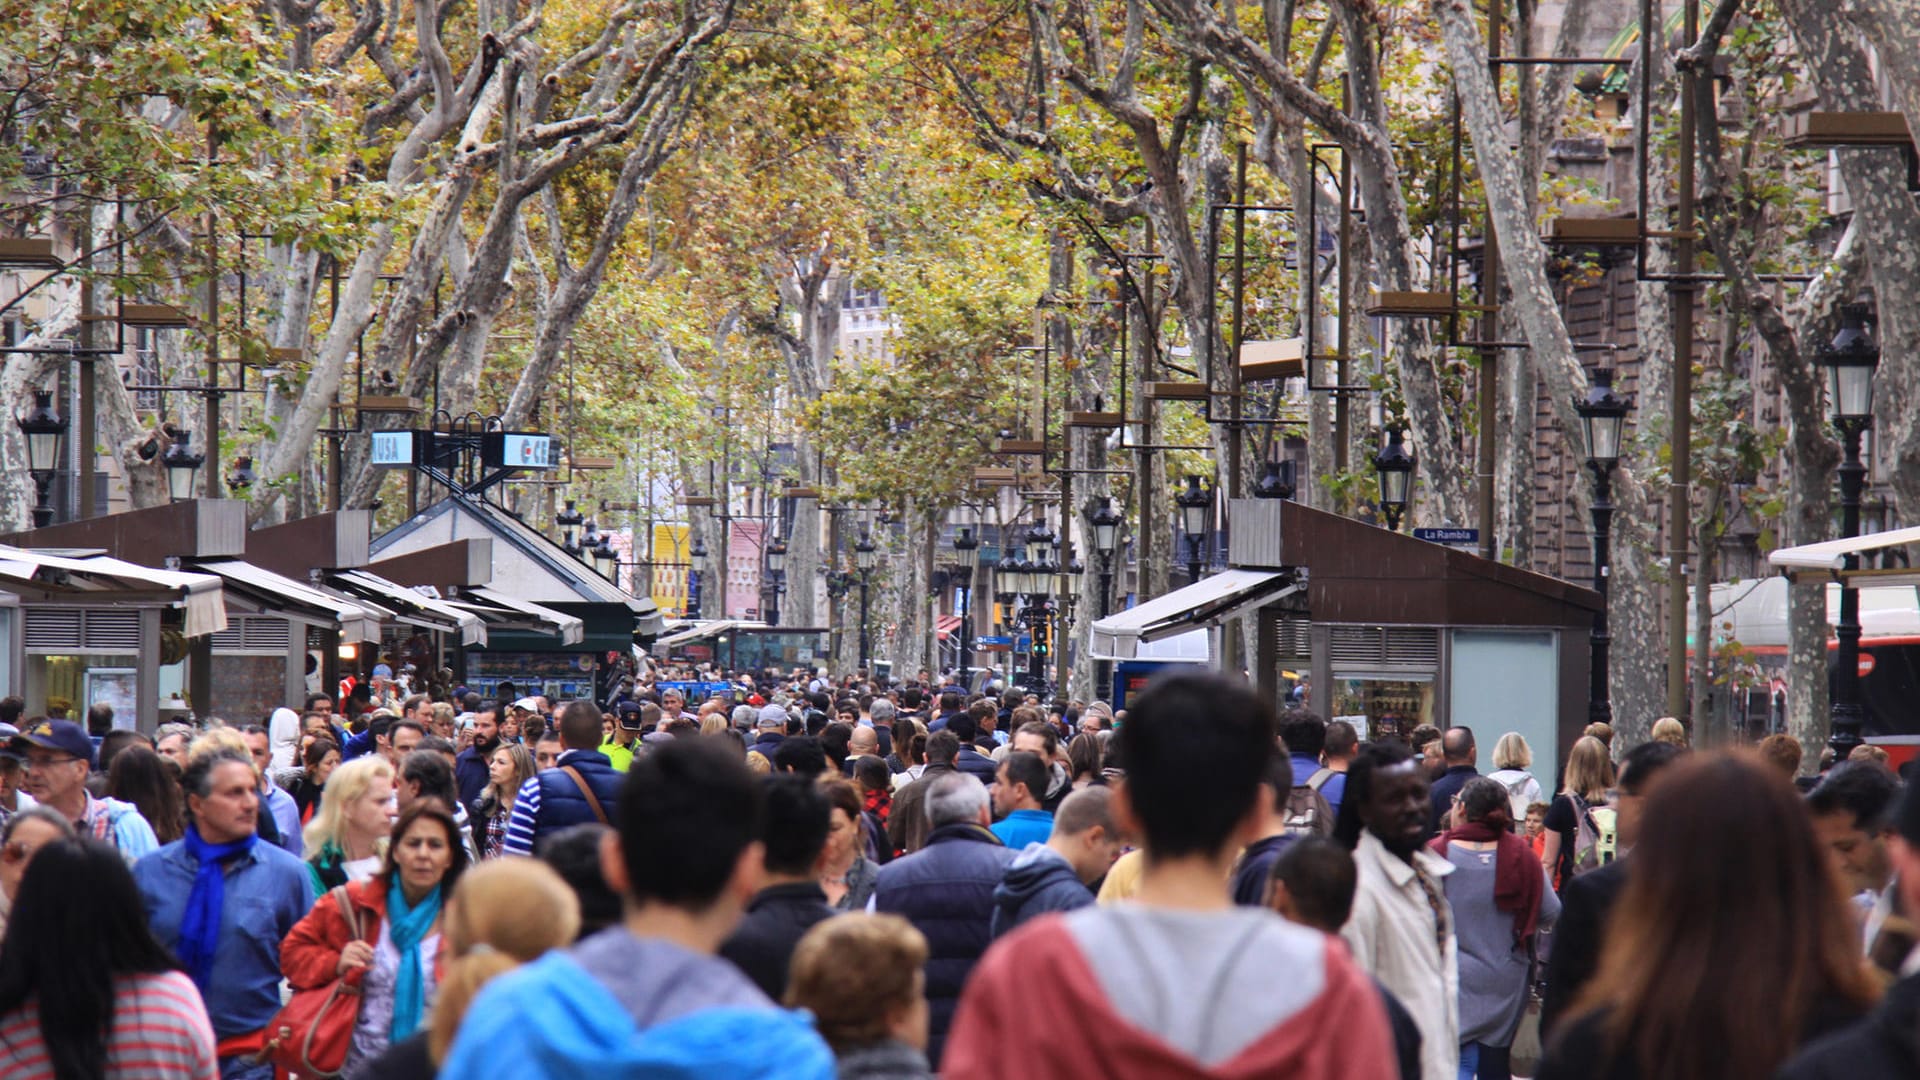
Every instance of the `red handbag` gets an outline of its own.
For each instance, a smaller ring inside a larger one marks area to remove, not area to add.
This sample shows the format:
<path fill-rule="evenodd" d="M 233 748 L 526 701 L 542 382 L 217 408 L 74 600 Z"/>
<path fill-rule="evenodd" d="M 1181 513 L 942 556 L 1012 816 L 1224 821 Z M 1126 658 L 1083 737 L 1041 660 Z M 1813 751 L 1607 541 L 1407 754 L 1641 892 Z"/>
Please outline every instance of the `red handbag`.
<path fill-rule="evenodd" d="M 324 986 L 296 991 L 266 1028 L 266 1041 L 257 1060 L 272 1063 L 293 1077 L 309 1080 L 331 1080 L 343 1071 L 361 1003 L 361 982 L 365 969 L 355 967 Z M 355 940 L 367 940 L 346 892 L 345 885 L 330 891 L 347 924 L 354 928 Z"/>

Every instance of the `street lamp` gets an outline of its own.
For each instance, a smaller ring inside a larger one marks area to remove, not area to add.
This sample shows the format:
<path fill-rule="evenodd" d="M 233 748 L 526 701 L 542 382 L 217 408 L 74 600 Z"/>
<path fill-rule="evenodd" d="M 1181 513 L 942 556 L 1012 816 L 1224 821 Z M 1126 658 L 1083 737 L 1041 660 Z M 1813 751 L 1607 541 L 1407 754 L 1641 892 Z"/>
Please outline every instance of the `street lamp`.
<path fill-rule="evenodd" d="M 1378 476 L 1379 490 L 1379 506 L 1386 517 L 1388 530 L 1397 531 L 1409 504 L 1410 486 L 1416 458 L 1404 448 L 1402 432 L 1398 428 L 1389 430 L 1389 442 L 1372 460 Z"/>
<path fill-rule="evenodd" d="M 618 555 L 611 543 L 611 534 L 600 534 L 598 542 L 590 552 L 596 571 L 617 585 Z"/>
<path fill-rule="evenodd" d="M 1881 354 L 1872 337 L 1867 308 L 1851 304 L 1842 309 L 1842 327 L 1831 343 L 1819 349 L 1814 360 L 1827 372 L 1829 420 L 1843 439 L 1844 457 L 1838 471 L 1841 489 L 1842 539 L 1859 535 L 1861 496 L 1867 469 L 1861 459 L 1862 436 L 1873 424 L 1873 376 Z M 1857 589 L 1850 574 L 1842 580 L 1839 617 L 1835 630 L 1838 645 L 1830 711 L 1830 744 L 1838 760 L 1845 761 L 1853 748 L 1861 743 L 1865 717 L 1859 683 L 1859 643 L 1861 635 Z M 1846 554 L 1842 570 L 1850 572 L 1860 567 L 1857 554 Z"/>
<path fill-rule="evenodd" d="M 1289 460 L 1270 460 L 1264 463 L 1264 473 L 1252 488 L 1253 497 L 1264 499 L 1292 499 L 1296 493 L 1294 461 Z"/>
<path fill-rule="evenodd" d="M 576 553 L 578 557 L 590 564 L 593 557 L 593 550 L 598 546 L 599 534 L 596 521 L 589 519 L 585 523 L 581 538 L 580 550 Z"/>
<path fill-rule="evenodd" d="M 60 460 L 60 447 L 70 422 L 54 410 L 50 391 L 34 390 L 34 407 L 15 421 L 27 444 L 29 470 L 36 489 L 36 503 L 32 513 L 34 528 L 41 528 L 52 524 L 54 512 L 49 500 L 51 483 Z M 91 493 L 83 493 L 83 497 L 89 497 Z"/>
<path fill-rule="evenodd" d="M 788 549 L 783 539 L 776 535 L 766 549 L 766 560 L 769 573 L 770 597 L 768 620 L 769 625 L 775 626 L 779 625 L 779 600 L 782 589 Z"/>
<path fill-rule="evenodd" d="M 958 645 L 958 657 L 964 681 L 972 664 L 971 647 L 971 616 L 970 603 L 975 571 L 977 567 L 979 542 L 971 526 L 961 526 L 953 542 L 961 573 L 961 608 L 960 639 Z"/>
<path fill-rule="evenodd" d="M 1593 587 L 1601 599 L 1590 640 L 1589 722 L 1612 723 L 1609 690 L 1610 632 L 1608 614 L 1610 546 L 1610 523 L 1614 508 L 1611 502 L 1611 473 L 1619 460 L 1630 403 L 1614 391 L 1612 369 L 1597 368 L 1585 397 L 1573 403 L 1585 437 L 1587 465 L 1594 477 L 1594 495 L 1591 510 L 1594 556 Z"/>
<path fill-rule="evenodd" d="M 863 530 L 854 548 L 856 564 L 860 581 L 860 631 L 859 635 L 860 663 L 862 670 L 871 671 L 868 614 L 870 579 L 876 560 L 876 549 L 868 533 Z"/>
<path fill-rule="evenodd" d="M 1124 521 L 1122 515 L 1114 509 L 1110 496 L 1101 496 L 1087 518 L 1093 535 L 1093 542 L 1100 559 L 1099 618 L 1109 616 L 1113 574 L 1112 561 L 1118 543 L 1119 530 Z"/>
<path fill-rule="evenodd" d="M 575 541 L 574 529 L 582 525 L 585 517 L 576 509 L 576 500 L 568 499 L 562 512 L 556 515 L 555 522 L 561 529 L 563 534 L 562 547 L 568 554 L 577 558 L 581 556 L 582 548 Z"/>
<path fill-rule="evenodd" d="M 1188 475 L 1186 479 L 1186 489 L 1174 499 L 1181 510 L 1183 527 L 1189 549 L 1189 580 L 1196 583 L 1201 575 L 1203 561 L 1202 548 L 1205 542 L 1214 493 L 1202 487 L 1202 479 L 1197 475 Z"/>
<path fill-rule="evenodd" d="M 162 463 L 166 471 L 170 500 L 177 502 L 193 498 L 194 476 L 206 456 L 190 448 L 190 431 L 183 429 L 175 429 L 172 443 L 162 456 Z"/>
<path fill-rule="evenodd" d="M 690 617 L 699 618 L 701 607 L 701 586 L 707 567 L 709 553 L 702 539 L 696 538 L 689 549 L 689 558 L 692 580 L 688 605 Z"/>

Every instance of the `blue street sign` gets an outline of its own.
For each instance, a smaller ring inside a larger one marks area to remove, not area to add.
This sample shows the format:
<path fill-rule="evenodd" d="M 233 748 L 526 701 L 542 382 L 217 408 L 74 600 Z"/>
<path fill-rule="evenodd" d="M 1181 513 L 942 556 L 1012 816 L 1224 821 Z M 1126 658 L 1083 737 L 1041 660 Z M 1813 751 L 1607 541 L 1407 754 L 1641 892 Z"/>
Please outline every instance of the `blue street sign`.
<path fill-rule="evenodd" d="M 993 646 L 1010 646 L 1014 643 L 1012 637 L 993 635 L 982 635 L 975 640 L 980 647 Z"/>
<path fill-rule="evenodd" d="M 1480 537 L 1478 528 L 1415 528 L 1412 535 L 1417 539 L 1435 543 L 1453 545 L 1469 545 L 1478 544 Z"/>

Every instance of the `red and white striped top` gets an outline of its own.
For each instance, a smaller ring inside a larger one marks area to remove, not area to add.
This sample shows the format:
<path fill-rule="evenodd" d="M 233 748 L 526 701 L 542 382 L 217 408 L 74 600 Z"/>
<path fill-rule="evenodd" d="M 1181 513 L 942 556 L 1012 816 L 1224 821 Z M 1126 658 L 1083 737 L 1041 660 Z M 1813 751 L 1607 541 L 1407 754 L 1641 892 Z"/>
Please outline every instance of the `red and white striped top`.
<path fill-rule="evenodd" d="M 215 1051 L 216 1041 L 202 999 L 190 979 L 179 971 L 157 974 L 125 976 L 118 981 L 105 1075 L 110 1080 L 218 1080 L 220 1073 Z M 10 1080 L 54 1080 L 54 1070 L 41 1035 L 37 1003 L 31 1002 L 0 1017 L 0 1076 Z"/>

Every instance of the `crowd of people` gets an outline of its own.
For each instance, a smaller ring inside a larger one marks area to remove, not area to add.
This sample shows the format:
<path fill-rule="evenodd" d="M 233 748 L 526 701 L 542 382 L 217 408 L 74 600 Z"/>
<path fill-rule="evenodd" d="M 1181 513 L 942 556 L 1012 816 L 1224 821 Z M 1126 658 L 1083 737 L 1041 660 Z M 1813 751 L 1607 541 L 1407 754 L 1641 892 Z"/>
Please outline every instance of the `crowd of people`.
<path fill-rule="evenodd" d="M 697 702 L 664 677 L 625 680 L 602 702 L 423 694 L 346 703 L 317 695 L 256 725 L 166 725 L 152 735 L 21 715 L 18 698 L 0 707 L 0 1075 L 10 1080 L 586 1077 L 1112 1077 L 1688 1080 L 1920 1076 L 1920 792 L 1873 753 L 1803 771 L 1797 748 L 1695 750 L 1676 720 L 1633 747 L 1594 724 L 1551 769 L 1517 732 L 1498 736 L 1485 773 L 1471 726 L 1373 739 L 1296 701 L 1281 714 L 1244 682 L 1204 672 L 1166 675 L 1117 712 L 1101 702 L 1044 703 L 1021 691 L 979 694 L 931 677 L 888 687 L 806 671 L 749 678 Z"/>

